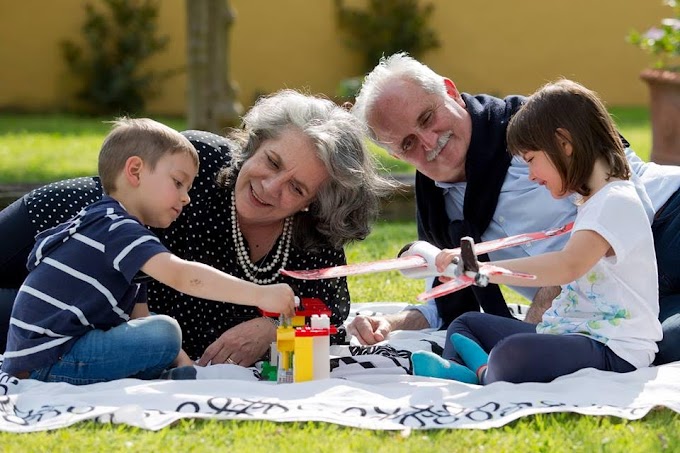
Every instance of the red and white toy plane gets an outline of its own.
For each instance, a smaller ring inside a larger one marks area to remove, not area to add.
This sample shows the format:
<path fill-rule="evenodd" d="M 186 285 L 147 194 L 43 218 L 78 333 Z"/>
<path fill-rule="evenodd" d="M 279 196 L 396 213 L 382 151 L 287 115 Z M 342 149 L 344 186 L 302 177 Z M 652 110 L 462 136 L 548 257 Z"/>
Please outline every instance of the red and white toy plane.
<path fill-rule="evenodd" d="M 476 256 L 503 249 L 561 235 L 570 232 L 573 226 L 572 222 L 561 227 L 539 232 L 522 234 L 475 244 L 469 236 L 461 239 L 461 247 L 453 250 L 459 254 L 443 272 L 438 272 L 435 266 L 435 259 L 441 250 L 428 242 L 418 241 L 408 244 L 400 251 L 397 258 L 311 270 L 280 270 L 281 274 L 300 279 L 319 279 L 334 278 L 368 273 L 398 270 L 405 276 L 411 278 L 422 278 L 442 276 L 450 277 L 451 280 L 418 295 L 417 299 L 421 301 L 451 293 L 472 285 L 486 286 L 491 275 L 504 275 L 527 279 L 536 279 L 533 275 L 515 272 L 494 265 L 477 262 Z"/>

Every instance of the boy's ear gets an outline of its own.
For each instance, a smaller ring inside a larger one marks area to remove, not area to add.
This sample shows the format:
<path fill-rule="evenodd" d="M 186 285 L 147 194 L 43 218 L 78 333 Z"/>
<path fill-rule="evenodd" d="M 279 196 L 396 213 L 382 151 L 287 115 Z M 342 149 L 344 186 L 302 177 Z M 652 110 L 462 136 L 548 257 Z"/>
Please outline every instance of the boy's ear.
<path fill-rule="evenodd" d="M 126 180 L 131 186 L 136 187 L 140 184 L 141 174 L 144 164 L 143 160 L 138 156 L 131 156 L 126 160 L 123 171 Z"/>

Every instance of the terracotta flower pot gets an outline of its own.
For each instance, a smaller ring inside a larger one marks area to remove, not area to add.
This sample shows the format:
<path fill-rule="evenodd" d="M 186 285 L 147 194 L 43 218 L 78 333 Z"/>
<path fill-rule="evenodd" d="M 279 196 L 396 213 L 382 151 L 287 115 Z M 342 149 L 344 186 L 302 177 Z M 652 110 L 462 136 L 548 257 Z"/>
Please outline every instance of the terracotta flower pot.
<path fill-rule="evenodd" d="M 640 77 L 648 84 L 650 96 L 650 110 L 652 130 L 652 150 L 650 158 L 653 162 L 661 164 L 671 164 L 680 165 L 680 73 L 671 71 L 655 69 L 647 69 L 641 73 Z"/>

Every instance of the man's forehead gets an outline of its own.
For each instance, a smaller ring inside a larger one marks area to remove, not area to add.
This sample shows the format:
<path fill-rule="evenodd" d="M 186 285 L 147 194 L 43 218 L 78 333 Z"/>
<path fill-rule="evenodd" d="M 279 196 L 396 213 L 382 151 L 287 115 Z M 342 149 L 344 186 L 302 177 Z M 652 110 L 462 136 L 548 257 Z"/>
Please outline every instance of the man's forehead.
<path fill-rule="evenodd" d="M 380 142 L 386 145 L 394 143 L 399 143 L 417 123 L 418 117 L 422 109 L 423 99 L 418 96 L 414 96 L 411 91 L 411 87 L 406 87 L 402 82 L 401 86 L 392 85 L 384 90 L 376 100 L 373 108 L 367 118 L 369 125 Z"/>

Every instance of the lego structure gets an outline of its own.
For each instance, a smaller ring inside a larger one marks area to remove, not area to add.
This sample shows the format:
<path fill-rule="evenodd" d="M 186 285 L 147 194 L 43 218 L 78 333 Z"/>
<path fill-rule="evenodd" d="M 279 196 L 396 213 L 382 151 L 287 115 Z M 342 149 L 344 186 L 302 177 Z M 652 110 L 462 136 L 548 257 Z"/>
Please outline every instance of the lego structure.
<path fill-rule="evenodd" d="M 262 375 L 264 379 L 282 383 L 301 382 L 328 378 L 330 373 L 330 335 L 337 333 L 337 327 L 330 325 L 330 318 L 331 312 L 323 302 L 316 298 L 303 298 L 295 316 L 291 318 L 279 317 L 280 324 L 277 330 L 277 341 L 271 345 L 270 362 L 264 362 L 262 366 Z M 278 315 L 274 313 L 263 312 L 265 316 Z"/>

